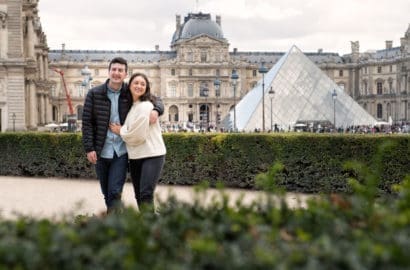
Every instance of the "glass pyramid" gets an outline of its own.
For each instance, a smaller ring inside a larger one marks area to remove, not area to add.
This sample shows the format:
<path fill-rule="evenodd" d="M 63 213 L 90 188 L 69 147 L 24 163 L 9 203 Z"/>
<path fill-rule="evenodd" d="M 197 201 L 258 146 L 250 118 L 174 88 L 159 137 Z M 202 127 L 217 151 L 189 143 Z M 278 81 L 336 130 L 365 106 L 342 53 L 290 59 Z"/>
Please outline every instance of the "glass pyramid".
<path fill-rule="evenodd" d="M 351 126 L 368 125 L 373 126 L 377 121 L 338 86 L 321 70 L 294 45 L 264 76 L 265 85 L 264 89 L 265 131 L 273 130 L 274 126 L 285 131 L 294 129 L 299 126 L 314 127 L 338 127 L 345 128 Z M 233 108 L 222 122 L 222 127 L 227 130 L 234 130 L 234 115 L 236 114 L 236 131 L 247 131 L 262 130 L 262 109 L 262 79 L 257 85 L 242 98 L 236 106 L 236 113 Z M 271 89 L 275 91 L 273 95 L 268 93 Z"/>

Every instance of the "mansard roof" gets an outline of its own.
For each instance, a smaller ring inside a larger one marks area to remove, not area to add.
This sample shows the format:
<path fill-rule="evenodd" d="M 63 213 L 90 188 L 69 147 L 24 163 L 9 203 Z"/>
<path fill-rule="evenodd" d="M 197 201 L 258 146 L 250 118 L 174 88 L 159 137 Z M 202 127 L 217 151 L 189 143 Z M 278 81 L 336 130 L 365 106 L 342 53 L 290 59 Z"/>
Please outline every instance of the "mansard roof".
<path fill-rule="evenodd" d="M 231 52 L 230 57 L 239 60 L 244 60 L 249 63 L 257 63 L 264 62 L 268 64 L 275 64 L 282 56 L 286 54 L 285 52 Z M 340 64 L 345 62 L 343 58 L 339 54 L 335 53 L 318 52 L 314 53 L 312 52 L 303 53 L 312 61 L 317 64 L 326 63 L 335 63 Z"/>
<path fill-rule="evenodd" d="M 76 62 L 91 61 L 91 62 L 108 61 L 115 57 L 121 57 L 125 58 L 129 62 L 144 62 L 148 63 L 153 62 L 157 62 L 161 60 L 166 60 L 171 59 L 176 57 L 176 52 L 172 51 L 116 51 L 94 50 L 50 50 L 48 57 L 51 62 L 61 61 L 68 60 Z"/>

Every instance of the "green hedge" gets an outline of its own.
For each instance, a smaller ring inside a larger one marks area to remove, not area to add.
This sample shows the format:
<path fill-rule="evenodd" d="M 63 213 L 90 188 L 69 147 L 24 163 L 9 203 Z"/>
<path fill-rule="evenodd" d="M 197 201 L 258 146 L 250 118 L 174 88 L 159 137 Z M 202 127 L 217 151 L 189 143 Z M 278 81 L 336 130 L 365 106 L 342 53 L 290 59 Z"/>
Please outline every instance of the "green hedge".
<path fill-rule="evenodd" d="M 290 191 L 308 192 L 349 192 L 346 180 L 349 176 L 355 176 L 354 171 L 342 168 L 345 161 L 354 159 L 368 165 L 379 145 L 388 140 L 394 142 L 394 147 L 383 155 L 382 181 L 381 188 L 389 193 L 391 184 L 399 182 L 406 174 L 410 173 L 410 136 L 340 135 L 330 134 L 326 135 L 312 134 L 209 134 L 164 134 L 167 151 L 166 162 L 160 182 L 167 184 L 186 184 L 191 185 L 206 180 L 214 186 L 219 180 L 229 187 L 255 188 L 255 175 L 267 171 L 270 166 L 276 162 L 281 162 L 285 168 L 277 177 L 278 184 Z M 0 137 L 0 153 L 2 160 L 0 167 L 0 175 L 88 178 L 95 178 L 94 169 L 86 160 L 81 143 L 81 134 L 20 133 L 2 133 Z"/>
<path fill-rule="evenodd" d="M 280 207 L 269 199 L 257 201 L 249 205 L 243 205 L 239 199 L 233 209 L 223 196 L 206 207 L 197 200 L 191 205 L 171 199 L 161 204 L 160 214 L 156 215 L 151 211 L 143 211 L 139 213 L 130 208 L 121 214 L 104 217 L 76 216 L 74 223 L 71 216 L 62 221 L 39 220 L 23 217 L 13 221 L 0 219 L 0 269 L 160 269 L 295 269 L 410 269 L 410 259 L 408 252 L 410 245 L 410 179 L 407 179 L 398 191 L 396 199 L 391 201 L 375 200 L 374 193 L 370 196 L 364 192 L 360 192 L 350 197 L 337 195 L 326 196 L 310 201 L 308 208 L 289 209 L 282 200 Z"/>

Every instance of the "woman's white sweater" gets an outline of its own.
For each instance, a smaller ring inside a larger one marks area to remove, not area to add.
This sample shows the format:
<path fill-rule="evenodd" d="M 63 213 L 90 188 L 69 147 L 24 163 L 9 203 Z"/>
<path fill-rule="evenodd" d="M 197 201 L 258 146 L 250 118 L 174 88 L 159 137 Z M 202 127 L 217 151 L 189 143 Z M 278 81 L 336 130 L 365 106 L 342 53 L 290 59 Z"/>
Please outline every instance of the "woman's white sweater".
<path fill-rule="evenodd" d="M 161 156 L 166 154 L 166 148 L 163 140 L 159 121 L 150 125 L 149 118 L 151 112 L 153 108 L 153 104 L 149 101 L 138 101 L 134 102 L 127 116 L 124 124 L 120 130 L 120 134 L 126 145 L 129 159 L 139 159 L 149 157 Z"/>

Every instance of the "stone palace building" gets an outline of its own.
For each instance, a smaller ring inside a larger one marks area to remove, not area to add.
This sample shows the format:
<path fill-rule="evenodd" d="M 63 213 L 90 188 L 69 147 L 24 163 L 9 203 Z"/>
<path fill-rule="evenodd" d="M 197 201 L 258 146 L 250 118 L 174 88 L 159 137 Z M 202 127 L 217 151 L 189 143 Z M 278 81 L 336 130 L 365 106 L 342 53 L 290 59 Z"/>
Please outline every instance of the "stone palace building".
<path fill-rule="evenodd" d="M 161 50 L 156 45 L 152 51 L 113 51 L 79 50 L 66 50 L 64 46 L 57 50 L 50 50 L 47 45 L 46 35 L 42 29 L 37 7 L 39 0 L 0 0 L 0 131 L 37 130 L 50 123 L 62 123 L 67 121 L 70 115 L 81 125 L 83 102 L 89 88 L 106 81 L 109 61 L 114 57 L 121 56 L 129 61 L 129 74 L 139 71 L 147 74 L 152 84 L 153 93 L 162 98 L 165 105 L 165 111 L 161 119 L 163 126 L 171 129 L 184 126 L 189 123 L 201 128 L 205 124 L 216 128 L 220 121 L 243 96 L 256 85 L 263 75 L 259 70 L 263 64 L 269 70 L 285 52 L 264 51 L 260 52 L 246 52 L 230 47 L 228 39 L 223 33 L 223 25 L 221 16 L 215 16 L 215 21 L 208 13 L 191 13 L 184 17 L 176 15 L 175 30 L 170 43 L 170 50 Z M 384 121 L 391 120 L 395 123 L 409 122 L 410 118 L 410 24 L 400 41 L 400 46 L 395 47 L 392 40 L 385 41 L 385 47 L 379 50 L 370 52 L 360 52 L 359 41 L 351 42 L 351 53 L 342 56 L 334 52 L 324 52 L 320 49 L 315 52 L 304 52 L 320 69 L 377 120 Z M 237 70 L 238 78 L 235 90 L 232 84 L 232 70 Z M 74 111 L 74 115 L 69 111 L 66 89 Z"/>

